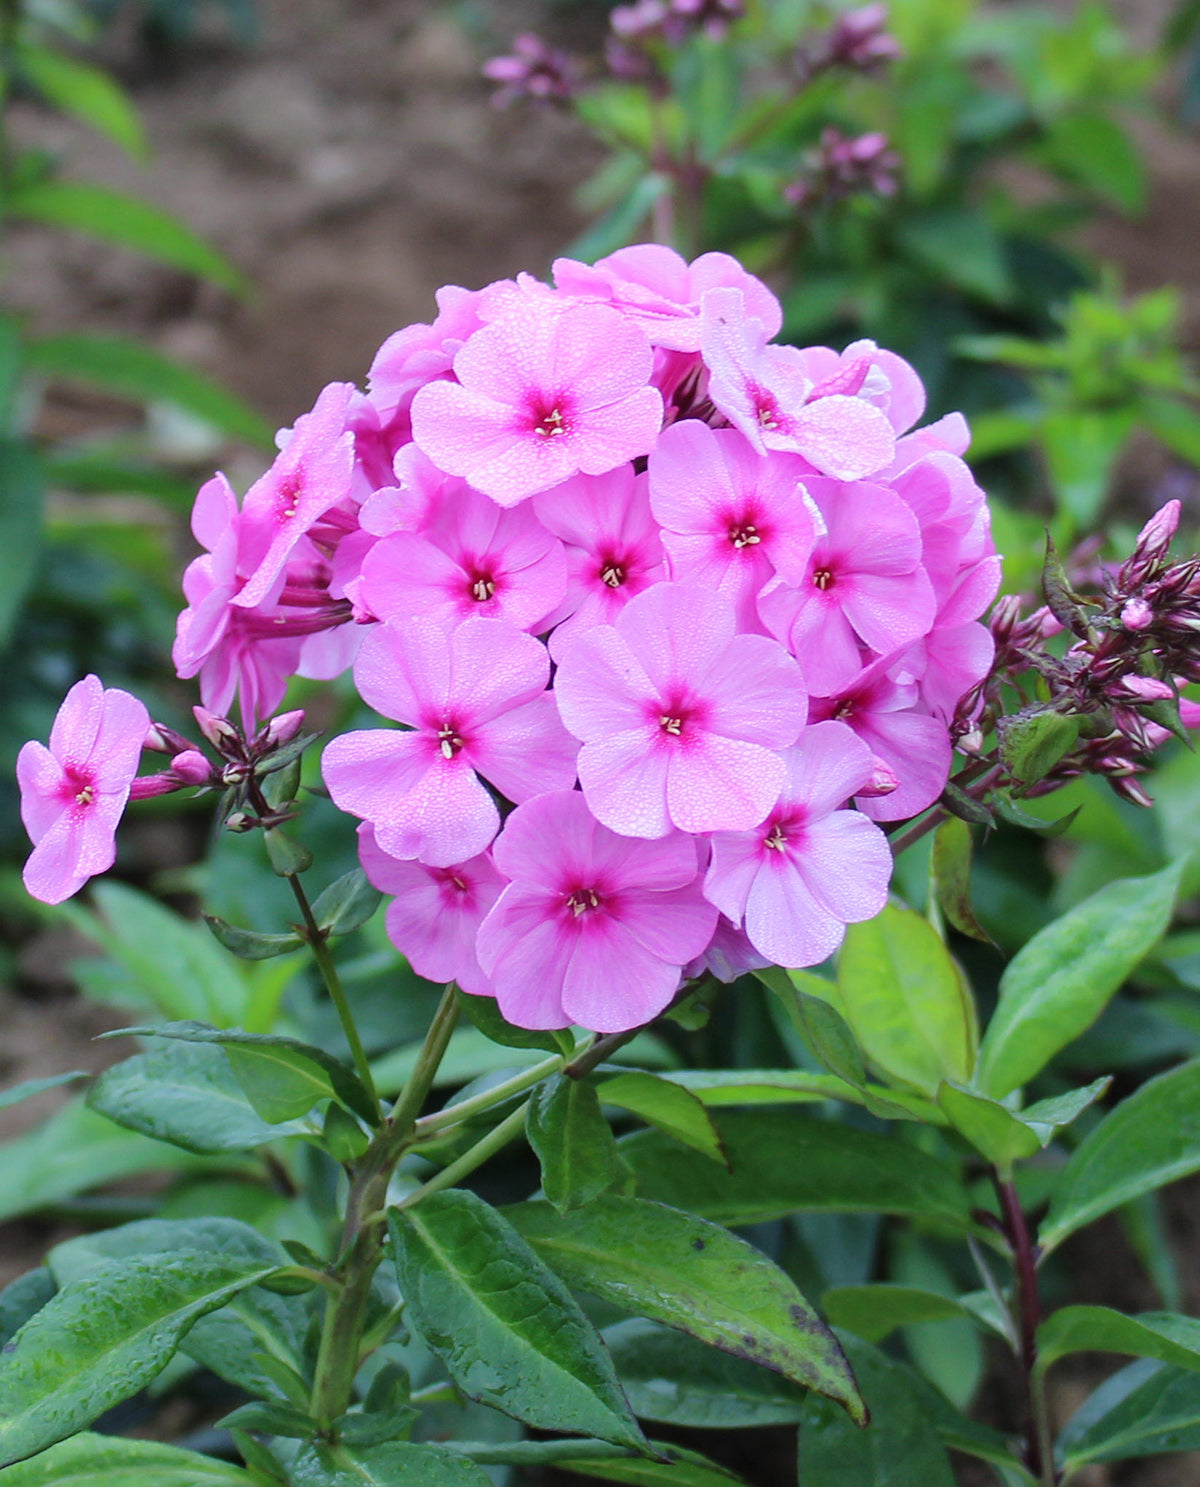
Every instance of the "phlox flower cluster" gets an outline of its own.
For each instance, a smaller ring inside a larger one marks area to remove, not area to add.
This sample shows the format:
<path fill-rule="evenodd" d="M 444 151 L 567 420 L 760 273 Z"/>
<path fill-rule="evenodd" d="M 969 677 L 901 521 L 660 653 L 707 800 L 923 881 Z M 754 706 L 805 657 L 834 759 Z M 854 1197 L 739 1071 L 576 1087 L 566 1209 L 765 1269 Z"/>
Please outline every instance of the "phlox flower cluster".
<path fill-rule="evenodd" d="M 332 800 L 359 821 L 364 870 L 390 898 L 388 931 L 419 973 L 498 1000 L 505 1017 L 525 1027 L 623 1030 L 651 1019 L 702 969 L 727 979 L 756 964 L 817 964 L 838 947 L 846 924 L 872 917 L 885 903 L 892 856 L 878 823 L 912 816 L 940 795 L 949 773 L 954 708 L 989 672 L 994 642 L 980 619 L 999 583 L 985 500 L 963 460 L 968 430 L 958 414 L 921 427 L 925 392 L 905 361 L 865 340 L 841 351 L 776 344 L 782 310 L 769 289 L 722 253 L 687 262 L 665 247 L 625 248 L 593 265 L 559 259 L 552 288 L 528 277 L 439 293 L 436 319 L 398 331 L 377 352 L 365 392 L 334 383 L 279 441 L 280 456 L 240 503 L 220 474 L 199 492 L 192 528 L 204 551 L 187 570 L 175 658 L 181 676 L 199 676 L 205 710 L 224 715 L 237 700 L 249 731 L 280 706 L 290 676 L 330 677 L 347 668 L 380 723 L 330 740 L 321 767 Z M 62 777 L 75 789 L 76 763 L 60 751 Z"/>

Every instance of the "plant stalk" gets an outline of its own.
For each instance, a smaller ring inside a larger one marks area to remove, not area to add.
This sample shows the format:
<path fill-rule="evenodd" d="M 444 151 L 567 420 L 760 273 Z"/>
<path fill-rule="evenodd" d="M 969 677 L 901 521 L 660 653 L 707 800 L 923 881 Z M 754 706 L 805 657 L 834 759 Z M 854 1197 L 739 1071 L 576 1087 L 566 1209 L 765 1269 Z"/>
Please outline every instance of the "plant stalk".
<path fill-rule="evenodd" d="M 406 1196 L 395 1206 L 400 1209 L 412 1208 L 432 1194 L 454 1185 L 461 1179 L 469 1175 L 518 1135 L 524 1128 L 529 1103 L 527 1100 L 477 1143 L 455 1161 Z"/>
<path fill-rule="evenodd" d="M 1059 1476 L 1054 1463 L 1053 1437 L 1043 1377 L 1037 1366 L 1036 1334 L 1041 1318 L 1037 1278 L 1037 1257 L 1027 1221 L 1013 1182 L 1004 1180 L 993 1167 L 992 1181 L 999 1200 L 1005 1229 L 1013 1250 L 1016 1319 L 1019 1333 L 1017 1355 L 1024 1379 L 1029 1417 L 1026 1438 L 1026 1466 L 1043 1487 L 1057 1487 Z"/>

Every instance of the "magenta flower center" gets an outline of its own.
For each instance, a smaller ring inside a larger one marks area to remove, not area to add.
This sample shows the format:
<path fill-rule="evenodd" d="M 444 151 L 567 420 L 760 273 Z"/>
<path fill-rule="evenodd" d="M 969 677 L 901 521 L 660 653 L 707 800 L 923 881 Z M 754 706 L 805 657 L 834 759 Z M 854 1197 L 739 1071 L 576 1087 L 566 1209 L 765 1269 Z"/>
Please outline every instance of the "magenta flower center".
<path fill-rule="evenodd" d="M 686 741 L 702 728 L 707 718 L 708 709 L 702 701 L 681 689 L 669 693 L 660 699 L 651 715 L 664 739 Z"/>
<path fill-rule="evenodd" d="M 67 764 L 64 768 L 64 778 L 58 792 L 60 800 L 65 804 L 85 809 L 93 803 L 96 795 L 96 787 L 94 777 L 91 772 L 76 765 Z"/>
<path fill-rule="evenodd" d="M 756 525 L 747 521 L 729 526 L 729 539 L 733 547 L 739 550 L 761 544 L 762 538 Z"/>
<path fill-rule="evenodd" d="M 599 895 L 594 888 L 584 888 L 580 887 L 566 896 L 565 905 L 570 909 L 574 919 L 578 919 L 583 915 L 592 913 L 601 907 L 602 901 Z"/>
<path fill-rule="evenodd" d="M 601 567 L 599 575 L 604 584 L 613 589 L 620 588 L 626 581 L 627 575 L 625 567 L 619 562 L 610 558 Z"/>
<path fill-rule="evenodd" d="M 478 565 L 473 564 L 468 567 L 469 579 L 469 592 L 472 599 L 477 602 L 484 603 L 491 599 L 496 592 L 497 584 L 495 576 Z"/>
<path fill-rule="evenodd" d="M 769 859 L 781 864 L 789 848 L 796 849 L 802 845 L 805 837 L 806 813 L 800 805 L 779 809 L 771 815 L 761 829 L 765 833 L 762 838 L 762 847 L 775 856 Z"/>
<path fill-rule="evenodd" d="M 832 569 L 826 566 L 818 568 L 813 572 L 813 584 L 820 590 L 824 592 L 833 586 L 835 579 L 835 575 Z"/>
<path fill-rule="evenodd" d="M 437 735 L 441 754 L 448 760 L 452 760 L 464 746 L 464 740 L 453 723 L 445 723 L 438 730 Z"/>
<path fill-rule="evenodd" d="M 531 429 L 536 436 L 546 438 L 561 436 L 571 431 L 563 405 L 565 400 L 557 398 L 548 403 L 539 401 L 531 408 Z"/>
<path fill-rule="evenodd" d="M 284 476 L 275 497 L 276 514 L 279 520 L 286 521 L 295 516 L 302 492 L 300 478 L 296 472 Z"/>

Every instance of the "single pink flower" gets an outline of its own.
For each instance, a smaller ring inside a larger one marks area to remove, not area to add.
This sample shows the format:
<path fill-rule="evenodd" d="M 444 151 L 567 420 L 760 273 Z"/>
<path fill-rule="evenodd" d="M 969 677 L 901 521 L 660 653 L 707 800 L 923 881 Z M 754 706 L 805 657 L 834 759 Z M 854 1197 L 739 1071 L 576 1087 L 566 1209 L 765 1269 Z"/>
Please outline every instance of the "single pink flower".
<path fill-rule="evenodd" d="M 806 696 L 799 668 L 777 643 L 762 635 L 737 635 L 733 607 L 717 594 L 691 585 L 663 582 L 629 602 L 612 626 L 596 626 L 562 648 L 554 691 L 563 722 L 583 744 L 578 763 L 581 784 L 591 810 L 603 824 L 625 835 L 650 838 L 664 837 L 675 827 L 691 833 L 756 826 L 775 802 L 784 779 L 778 751 L 795 741 L 806 718 Z"/>
<path fill-rule="evenodd" d="M 823 396 L 833 392 L 847 392 L 878 407 L 885 415 L 898 436 L 917 424 L 925 409 L 926 399 L 922 380 L 908 362 L 891 352 L 880 348 L 871 339 L 853 342 L 840 353 L 826 347 L 808 347 L 800 351 L 804 370 L 814 384 L 814 392 Z M 851 383 L 842 381 L 849 376 Z"/>
<path fill-rule="evenodd" d="M 297 419 L 272 467 L 251 487 L 243 501 L 239 533 L 238 566 L 246 578 L 231 602 L 238 607 L 255 607 L 270 598 L 296 545 L 325 513 L 349 495 L 354 472 L 354 437 L 347 427 L 354 388 L 350 383 L 333 383 L 323 390 L 311 412 Z"/>
<path fill-rule="evenodd" d="M 808 466 L 799 456 L 775 453 L 759 456 L 736 429 L 713 429 L 691 418 L 665 430 L 649 460 L 650 506 L 662 528 L 672 578 L 709 586 L 734 604 L 740 631 L 760 630 L 756 596 L 777 571 L 793 584 L 802 581 L 816 536 L 814 513 L 802 483 Z"/>
<path fill-rule="evenodd" d="M 435 297 L 439 313 L 432 324 L 414 324 L 396 331 L 383 342 L 375 356 L 368 377 L 368 399 L 377 408 L 382 424 L 387 425 L 407 415 L 416 392 L 432 380 L 451 377 L 454 357 L 469 337 L 480 327 L 479 302 L 483 291 L 473 291 L 449 284 L 437 290 Z"/>
<path fill-rule="evenodd" d="M 765 326 L 747 313 L 741 290 L 720 288 L 710 290 L 704 295 L 702 355 L 711 373 L 707 392 L 713 403 L 761 454 L 771 449 L 800 454 L 820 473 L 844 480 L 858 480 L 887 466 L 894 456 L 895 438 L 892 427 L 880 409 L 854 395 L 817 389 L 806 374 L 802 353 L 794 347 L 769 345 Z"/>
<path fill-rule="evenodd" d="M 827 531 L 817 538 L 804 578 L 794 586 L 778 576 L 759 596 L 759 612 L 769 631 L 784 641 L 798 660 L 811 693 L 828 696 L 851 681 L 862 668 L 861 644 L 880 654 L 890 653 L 925 634 L 934 620 L 935 596 L 921 563 L 922 546 L 919 526 L 907 504 L 887 488 L 864 482 L 844 483 L 811 476 L 806 486 L 822 517 Z"/>
<path fill-rule="evenodd" d="M 379 847 L 369 823 L 358 827 L 359 858 L 368 880 L 382 892 L 394 896 L 385 913 L 388 936 L 422 978 L 438 982 L 456 982 L 464 991 L 476 995 L 492 995 L 491 982 L 479 966 L 475 941 L 480 924 L 500 894 L 505 882 L 486 852 L 461 863 L 439 867 L 391 857 Z"/>
<path fill-rule="evenodd" d="M 761 323 L 768 338 L 778 334 L 782 324 L 782 310 L 775 295 L 731 256 L 717 252 L 705 253 L 689 264 L 674 250 L 661 244 L 639 244 L 620 249 L 590 265 L 562 257 L 553 262 L 554 281 L 562 292 L 611 303 L 644 330 L 653 346 L 676 351 L 697 352 L 701 344 L 700 306 L 705 293 L 711 288 L 733 288 L 742 292 L 747 313 Z"/>
<path fill-rule="evenodd" d="M 742 924 L 752 946 L 776 965 L 799 967 L 821 963 L 841 944 L 846 925 L 875 917 L 886 904 L 893 859 L 884 833 L 856 811 L 840 808 L 871 779 L 874 768 L 871 752 L 843 724 L 822 721 L 807 728 L 796 745 L 784 755 L 788 778 L 778 802 L 761 825 L 751 832 L 713 834 L 712 859 L 705 878 L 705 894 L 734 924 Z"/>
<path fill-rule="evenodd" d="M 519 802 L 545 791 L 569 787 L 575 780 L 575 745 L 561 725 L 548 690 L 549 660 L 544 645 L 501 620 L 470 619 L 449 631 L 431 621 L 413 617 L 400 624 L 378 625 L 367 634 L 355 666 L 355 679 L 362 698 L 379 713 L 407 725 L 406 730 L 363 730 L 339 736 L 326 747 L 321 769 L 336 805 L 373 825 L 380 848 L 390 856 L 444 867 L 463 862 L 486 849 L 499 827 L 498 807 L 478 777 L 482 776 L 510 800 Z"/>
<path fill-rule="evenodd" d="M 508 819 L 494 850 L 495 864 L 510 880 L 477 935 L 479 962 L 491 979 L 501 1011 L 512 1023 L 529 1028 L 561 1028 L 573 1023 L 598 1032 L 623 1031 L 647 1023 L 669 1003 L 680 984 L 682 968 L 708 945 L 718 916 L 701 895 L 696 842 L 676 832 L 650 843 L 616 835 L 595 820 L 578 792 L 555 792 L 520 805 Z"/>
<path fill-rule="evenodd" d="M 881 656 L 834 696 L 811 699 L 813 719 L 835 719 L 848 725 L 867 747 L 895 773 L 900 785 L 883 796 L 861 796 L 858 808 L 875 821 L 903 820 L 919 813 L 935 801 L 947 784 L 953 752 L 944 720 L 929 715 L 919 700 L 917 686 L 910 680 L 894 680 L 892 674 L 905 668 L 910 654 L 907 650 L 897 655 Z"/>
<path fill-rule="evenodd" d="M 414 441 L 440 469 L 461 476 L 502 505 L 511 506 L 580 472 L 599 475 L 651 450 L 662 424 L 662 395 L 649 385 L 653 356 L 643 332 L 607 305 L 570 304 L 558 308 L 533 294 L 513 295 L 503 316 L 474 333 L 454 358 L 456 382 L 438 381 L 417 392 L 412 409 Z"/>
<path fill-rule="evenodd" d="M 15 767 L 21 794 L 21 818 L 35 847 L 23 870 L 23 882 L 34 899 L 56 905 L 75 893 L 90 878 L 109 869 L 115 859 L 115 831 L 128 800 L 150 724 L 149 714 L 141 701 L 120 689 L 105 689 L 95 675 L 90 674 L 71 688 L 54 719 L 48 748 L 33 740 L 23 745 Z"/>
<path fill-rule="evenodd" d="M 567 587 L 567 567 L 562 543 L 540 523 L 529 506 L 506 511 L 487 497 L 463 484 L 440 504 L 418 532 L 399 532 L 378 542 L 364 560 L 357 601 L 381 620 L 397 620 L 409 615 L 422 615 L 450 626 L 471 616 L 506 620 L 521 629 L 538 630 L 562 599 Z"/>
<path fill-rule="evenodd" d="M 610 624 L 633 597 L 667 577 L 660 533 L 650 509 L 646 475 L 636 475 L 628 463 L 602 476 L 580 475 L 534 498 L 533 505 L 539 522 L 565 544 L 568 579 L 565 599 L 549 622 L 559 621 L 549 644 L 556 660 L 565 641 L 599 623 Z"/>

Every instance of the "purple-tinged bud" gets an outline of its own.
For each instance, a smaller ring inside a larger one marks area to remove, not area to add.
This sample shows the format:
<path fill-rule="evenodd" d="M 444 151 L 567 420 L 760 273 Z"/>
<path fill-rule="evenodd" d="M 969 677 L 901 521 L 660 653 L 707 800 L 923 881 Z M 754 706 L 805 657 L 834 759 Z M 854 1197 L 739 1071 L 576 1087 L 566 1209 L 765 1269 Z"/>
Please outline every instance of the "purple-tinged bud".
<path fill-rule="evenodd" d="M 1154 799 L 1136 777 L 1131 775 L 1117 778 L 1108 777 L 1111 786 L 1118 795 L 1135 805 L 1148 809 L 1154 805 Z"/>
<path fill-rule="evenodd" d="M 1145 561 L 1157 561 L 1166 554 L 1179 526 L 1181 514 L 1181 502 L 1174 499 L 1169 501 L 1146 522 L 1137 539 L 1134 556 Z"/>
<path fill-rule="evenodd" d="M 171 770 L 160 773 L 136 777 L 131 784 L 129 798 L 132 801 L 147 799 L 171 793 L 180 788 L 179 783 Z"/>
<path fill-rule="evenodd" d="M 957 741 L 956 747 L 963 753 L 971 755 L 978 755 L 982 752 L 984 744 L 984 736 L 980 728 L 975 727 L 962 735 Z"/>
<path fill-rule="evenodd" d="M 151 722 L 143 746 L 146 750 L 173 755 L 193 748 L 192 743 L 167 725 Z"/>
<path fill-rule="evenodd" d="M 865 73 L 875 72 L 903 55 L 899 42 L 886 31 L 888 17 L 886 5 L 879 3 L 871 3 L 843 13 L 837 17 L 828 33 L 801 47 L 795 58 L 795 64 L 804 82 L 829 69 L 838 66 Z"/>
<path fill-rule="evenodd" d="M 856 195 L 870 194 L 889 198 L 898 191 L 897 173 L 901 164 L 900 157 L 891 149 L 887 136 L 877 131 L 852 138 L 832 126 L 825 129 L 816 148 L 806 153 L 803 172 L 799 180 L 784 188 L 783 196 L 791 205 L 799 207 L 822 202 L 832 202 Z"/>
<path fill-rule="evenodd" d="M 261 734 L 263 751 L 275 750 L 291 742 L 300 732 L 304 722 L 304 710 L 295 710 L 271 719 Z"/>
<path fill-rule="evenodd" d="M 182 785 L 200 786 L 209 783 L 213 776 L 214 770 L 208 759 L 197 750 L 191 749 L 178 753 L 172 761 L 170 772 Z"/>
<path fill-rule="evenodd" d="M 1144 598 L 1136 597 L 1127 601 L 1121 611 L 1120 619 L 1123 626 L 1133 632 L 1139 632 L 1148 628 L 1154 621 L 1154 612 L 1151 606 Z"/>
<path fill-rule="evenodd" d="M 227 719 L 217 716 L 198 704 L 193 709 L 193 714 L 203 736 L 225 757 L 231 750 L 241 751 L 241 736 L 236 727 Z"/>
<path fill-rule="evenodd" d="M 873 758 L 873 771 L 870 781 L 857 792 L 860 797 L 873 798 L 889 795 L 899 788 L 901 782 L 899 777 L 889 764 L 876 754 Z"/>
<path fill-rule="evenodd" d="M 526 98 L 539 103 L 568 103 L 577 90 L 579 82 L 578 70 L 573 60 L 565 51 L 553 48 L 533 33 L 522 33 L 512 40 L 512 53 L 487 60 L 482 69 L 483 75 L 500 85 L 492 99 L 494 105 L 504 107 L 517 100 Z"/>
<path fill-rule="evenodd" d="M 1142 702 L 1153 702 L 1173 699 L 1175 695 L 1174 689 L 1166 682 L 1156 678 L 1136 675 L 1128 675 L 1115 682 L 1109 689 L 1111 695 L 1124 699 Z"/>
<path fill-rule="evenodd" d="M 1020 618 L 1021 598 L 1017 595 L 1004 595 L 999 598 L 994 606 L 989 619 L 989 627 L 998 644 L 1008 640 Z"/>
<path fill-rule="evenodd" d="M 252 830 L 255 824 L 254 820 L 245 812 L 235 812 L 228 817 L 225 822 L 226 828 L 232 832 L 242 833 Z"/>

